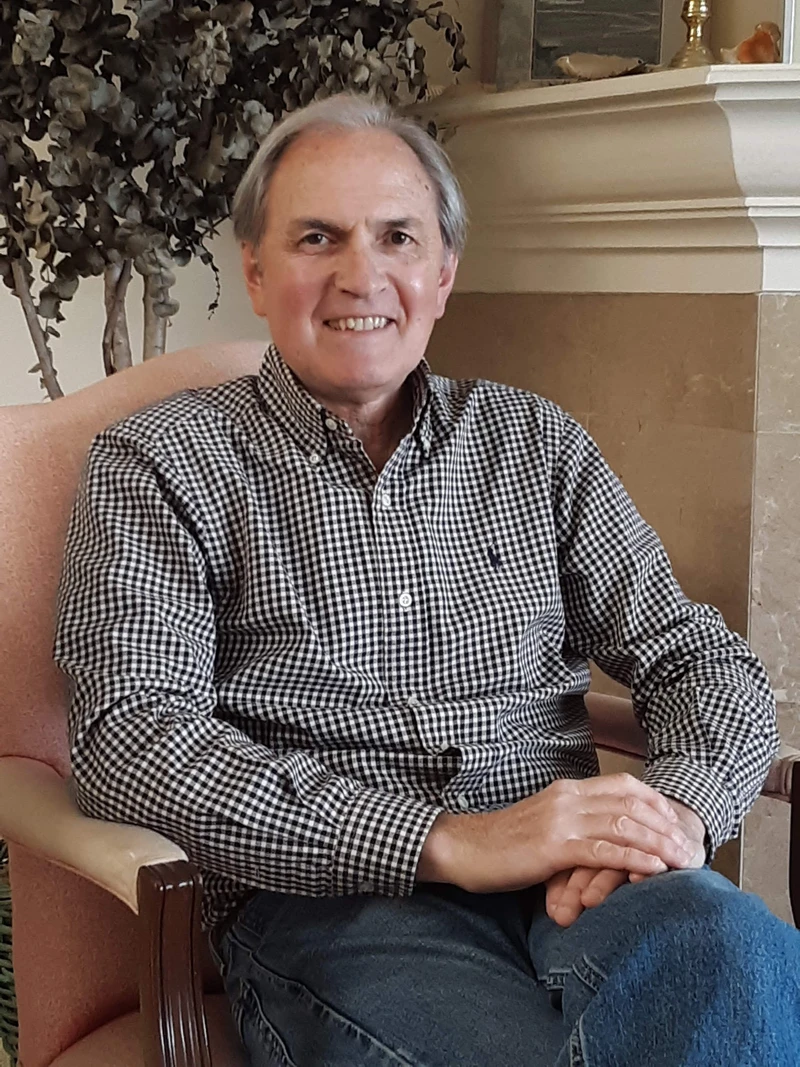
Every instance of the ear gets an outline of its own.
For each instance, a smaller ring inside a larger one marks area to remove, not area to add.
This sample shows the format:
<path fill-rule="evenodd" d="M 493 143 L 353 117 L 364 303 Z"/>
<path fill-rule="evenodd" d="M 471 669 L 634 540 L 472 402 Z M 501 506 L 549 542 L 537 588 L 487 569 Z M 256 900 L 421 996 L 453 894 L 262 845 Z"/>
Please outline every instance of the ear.
<path fill-rule="evenodd" d="M 444 262 L 440 271 L 437 295 L 437 303 L 436 318 L 440 319 L 444 314 L 447 302 L 453 287 L 459 260 L 456 254 L 446 250 Z"/>
<path fill-rule="evenodd" d="M 265 317 L 265 312 L 263 304 L 263 276 L 256 249 L 248 242 L 242 242 L 240 246 L 242 266 L 245 283 L 251 302 L 255 314 L 260 317 Z"/>

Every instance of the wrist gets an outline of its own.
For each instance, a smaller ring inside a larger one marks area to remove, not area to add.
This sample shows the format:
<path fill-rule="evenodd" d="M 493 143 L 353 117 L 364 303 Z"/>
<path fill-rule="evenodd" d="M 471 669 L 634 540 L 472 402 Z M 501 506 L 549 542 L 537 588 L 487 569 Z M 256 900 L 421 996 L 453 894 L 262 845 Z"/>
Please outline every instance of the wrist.
<path fill-rule="evenodd" d="M 415 879 L 418 882 L 455 883 L 455 844 L 454 835 L 456 820 L 464 817 L 442 812 L 434 821 L 424 842 L 418 862 Z"/>

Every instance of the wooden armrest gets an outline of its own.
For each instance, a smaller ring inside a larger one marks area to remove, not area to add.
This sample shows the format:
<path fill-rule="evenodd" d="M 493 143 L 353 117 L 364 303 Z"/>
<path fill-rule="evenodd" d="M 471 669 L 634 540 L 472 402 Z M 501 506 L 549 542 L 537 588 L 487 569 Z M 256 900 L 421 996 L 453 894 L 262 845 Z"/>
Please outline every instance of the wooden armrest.
<path fill-rule="evenodd" d="M 109 892 L 124 903 L 135 913 L 139 913 L 137 883 L 140 868 L 187 860 L 186 852 L 161 835 L 145 828 L 86 817 L 78 809 L 69 783 L 48 765 L 39 761 L 18 757 L 2 757 L 0 761 L 0 837 L 20 845 L 54 864 L 78 874 Z"/>
<path fill-rule="evenodd" d="M 772 798 L 791 802 L 793 792 L 792 785 L 794 769 L 796 765 L 800 764 L 800 751 L 782 743 L 777 756 L 770 768 L 768 776 L 762 790 L 762 795 Z"/>
<path fill-rule="evenodd" d="M 584 698 L 589 715 L 593 736 L 597 747 L 643 760 L 647 753 L 647 735 L 634 716 L 631 701 L 625 698 L 592 692 L 588 692 Z"/>

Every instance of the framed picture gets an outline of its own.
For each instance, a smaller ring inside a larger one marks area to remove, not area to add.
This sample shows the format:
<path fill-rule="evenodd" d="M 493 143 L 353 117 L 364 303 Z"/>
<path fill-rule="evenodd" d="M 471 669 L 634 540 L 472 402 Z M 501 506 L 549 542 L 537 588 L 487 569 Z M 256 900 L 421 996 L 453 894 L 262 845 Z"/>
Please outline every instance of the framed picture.
<path fill-rule="evenodd" d="M 682 0 L 499 0 L 497 12 L 497 40 L 494 78 L 500 89 L 530 80 L 557 81 L 565 77 L 555 65 L 555 59 L 577 52 L 637 58 L 648 64 L 667 62 L 686 39 L 686 29 L 680 19 Z"/>

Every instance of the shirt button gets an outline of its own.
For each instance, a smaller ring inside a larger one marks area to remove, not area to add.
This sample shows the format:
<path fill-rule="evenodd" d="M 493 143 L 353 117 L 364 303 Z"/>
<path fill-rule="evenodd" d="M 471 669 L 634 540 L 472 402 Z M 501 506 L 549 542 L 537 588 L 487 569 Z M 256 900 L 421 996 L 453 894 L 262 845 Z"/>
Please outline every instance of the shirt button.
<path fill-rule="evenodd" d="M 455 798 L 455 802 L 458 808 L 463 811 L 468 809 L 470 805 L 467 797 L 463 794 L 458 794 Z"/>
<path fill-rule="evenodd" d="M 385 509 L 389 509 L 391 506 L 391 495 L 387 492 L 382 492 L 380 498 L 380 502 L 381 506 Z"/>
<path fill-rule="evenodd" d="M 321 461 L 321 456 L 316 453 L 311 453 L 309 456 L 309 463 L 313 466 L 318 465 Z"/>
<path fill-rule="evenodd" d="M 407 591 L 403 591 L 399 597 L 399 604 L 401 608 L 406 609 L 410 608 L 412 602 L 412 598 L 411 594 Z"/>
<path fill-rule="evenodd" d="M 418 708 L 421 706 L 421 702 L 417 698 L 410 696 L 407 700 L 407 705 L 411 708 Z"/>
<path fill-rule="evenodd" d="M 327 417 L 324 424 L 329 430 L 333 431 L 337 429 L 337 424 L 335 420 L 331 417 Z"/>
<path fill-rule="evenodd" d="M 374 892 L 374 882 L 367 880 L 358 883 L 358 890 L 362 893 L 370 893 Z"/>

